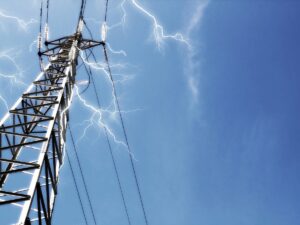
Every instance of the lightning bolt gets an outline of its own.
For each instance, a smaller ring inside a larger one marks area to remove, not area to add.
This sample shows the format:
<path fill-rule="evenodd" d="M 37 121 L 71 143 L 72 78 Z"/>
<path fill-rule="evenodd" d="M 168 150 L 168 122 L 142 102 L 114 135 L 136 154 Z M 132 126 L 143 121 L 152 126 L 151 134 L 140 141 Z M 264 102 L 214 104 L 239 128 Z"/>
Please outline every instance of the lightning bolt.
<path fill-rule="evenodd" d="M 122 84 L 130 80 L 134 79 L 135 75 L 118 74 L 114 74 L 115 77 L 120 77 L 119 79 L 115 79 L 114 82 L 117 83 Z"/>
<path fill-rule="evenodd" d="M 12 66 L 16 71 L 12 73 L 9 73 L 0 71 L 0 79 L 7 80 L 9 80 L 11 88 L 14 86 L 26 86 L 26 84 L 19 78 L 21 77 L 23 72 L 16 62 L 15 57 L 11 55 L 10 56 L 9 51 L 4 51 L 0 52 L 0 62 L 2 61 L 7 62 L 12 65 Z M 4 93 L 0 93 L 0 99 L 3 104 L 0 104 L 5 106 L 5 110 L 8 111 L 9 109 L 8 103 L 5 97 L 4 98 Z"/>
<path fill-rule="evenodd" d="M 93 18 L 88 18 L 84 20 L 89 21 L 90 21 L 96 24 L 102 24 L 101 34 L 102 38 L 102 41 L 106 43 L 107 48 L 110 52 L 114 54 L 118 54 L 122 55 L 126 57 L 127 55 L 127 53 L 123 50 L 114 50 L 111 46 L 106 40 L 107 31 L 117 26 L 122 25 L 120 24 L 118 25 L 116 24 L 111 27 L 110 27 L 105 23 L 100 22 Z"/>
<path fill-rule="evenodd" d="M 104 127 L 107 129 L 110 136 L 113 137 L 114 141 L 121 144 L 126 147 L 128 147 L 125 143 L 118 140 L 111 129 L 104 123 L 103 119 L 103 115 L 104 111 L 108 112 L 112 115 L 116 115 L 117 111 L 116 97 L 113 90 L 114 86 L 110 78 L 109 72 L 106 64 L 97 62 L 93 63 L 89 62 L 83 55 L 83 51 L 80 51 L 80 55 L 83 62 L 90 67 L 95 70 L 100 70 L 106 76 L 107 80 L 111 83 L 112 89 L 112 104 L 108 108 L 109 110 L 112 106 L 113 110 L 112 111 L 100 109 L 91 105 L 80 95 L 78 91 L 78 87 L 76 87 L 76 91 L 79 99 L 85 107 L 89 108 L 93 113 L 90 119 L 83 122 L 88 124 L 85 128 L 80 140 L 86 135 L 88 129 L 92 127 L 96 122 L 100 127 Z M 147 10 L 139 3 L 135 0 L 129 0 L 131 4 L 136 9 L 141 12 L 144 16 L 148 17 L 152 22 L 152 26 L 153 36 L 157 46 L 160 50 L 165 40 L 169 39 L 177 41 L 182 43 L 191 48 L 191 46 L 189 42 L 181 33 L 177 32 L 174 34 L 170 34 L 166 33 L 164 27 L 159 23 L 157 18 L 151 13 Z M 126 20 L 127 14 L 125 8 L 125 4 L 128 0 L 123 0 L 120 5 L 123 15 L 121 21 L 111 26 L 107 26 L 106 22 L 102 23 L 102 33 L 101 32 L 102 39 L 106 44 L 108 50 L 114 54 L 122 54 L 126 57 L 126 52 L 122 50 L 118 51 L 113 50 L 109 44 L 107 44 L 106 40 L 107 32 L 110 30 L 120 26 L 124 26 Z M 123 79 L 116 81 L 121 83 L 129 79 L 122 75 Z M 96 23 L 101 24 L 100 22 L 94 19 L 87 19 Z M 115 64 L 110 67 L 121 67 L 122 65 Z M 129 154 L 133 154 L 132 153 L 128 151 Z"/>
<path fill-rule="evenodd" d="M 104 113 L 107 112 L 111 114 L 113 114 L 116 112 L 105 109 L 98 108 L 94 106 L 90 103 L 79 93 L 79 89 L 77 85 L 75 85 L 75 89 L 76 95 L 81 103 L 88 109 L 92 112 L 92 116 L 88 121 L 87 119 L 88 124 L 85 128 L 83 133 L 80 138 L 81 139 L 84 137 L 88 129 L 94 125 L 96 125 L 107 130 L 108 135 L 112 138 L 114 142 L 123 146 L 124 146 L 128 154 L 130 154 L 135 160 L 133 153 L 129 151 L 127 145 L 123 141 L 119 140 L 112 129 L 108 125 L 104 120 Z"/>
<path fill-rule="evenodd" d="M 174 34 L 167 33 L 162 25 L 158 21 L 155 15 L 145 8 L 136 0 L 122 0 L 120 7 L 123 13 L 120 22 L 111 26 L 107 26 L 107 31 L 115 28 L 119 26 L 124 26 L 127 15 L 125 8 L 125 4 L 129 1 L 133 7 L 143 14 L 146 17 L 151 20 L 153 37 L 158 48 L 160 49 L 165 40 L 170 39 L 181 42 L 190 47 L 191 46 L 189 42 L 181 33 L 177 32 Z M 108 113 L 113 119 L 117 113 L 116 97 L 112 89 L 112 100 L 110 106 L 106 109 L 99 109 L 91 104 L 80 95 L 78 86 L 75 84 L 75 89 L 76 95 L 81 103 L 93 113 L 89 120 L 84 121 L 88 124 L 85 128 L 81 138 L 85 136 L 88 129 L 95 125 L 106 129 L 110 137 L 117 143 L 127 148 L 128 147 L 123 141 L 119 140 L 110 127 L 105 123 L 103 114 Z M 18 75 L 22 73 L 19 67 L 13 58 L 6 54 L 0 54 L 0 58 L 6 58 L 14 65 L 18 72 L 14 74 L 8 74 L 0 73 L 0 77 L 10 80 L 12 83 L 26 85 L 20 80 Z M 30 25 L 37 22 L 34 18 L 27 21 L 15 16 L 12 16 L 0 11 L 0 17 L 14 21 L 22 30 L 27 30 Z M 94 63 L 88 62 L 83 56 L 82 52 L 79 52 L 84 63 L 94 69 L 102 72 L 110 83 L 113 90 L 113 85 L 110 79 L 107 66 L 103 63 L 96 62 Z M 120 54 L 127 56 L 126 52 L 123 50 L 115 50 L 106 42 L 107 49 L 114 54 Z M 126 81 L 131 77 L 119 74 L 120 78 L 115 82 L 122 83 Z M 45 27 L 45 39 L 48 39 L 49 31 L 47 24 Z M 29 48 L 32 52 L 33 45 L 39 42 L 39 36 L 38 39 L 33 41 Z M 125 64 L 114 64 L 110 66 L 113 67 L 123 68 Z M 7 109 L 7 103 L 1 95 L 0 100 L 3 101 Z M 128 151 L 129 155 L 133 153 Z"/>
<path fill-rule="evenodd" d="M 112 53 L 115 54 L 120 54 L 126 57 L 127 55 L 127 53 L 123 50 L 115 50 L 111 48 L 110 44 L 106 42 L 107 49 Z"/>
<path fill-rule="evenodd" d="M 121 2 L 119 7 L 120 7 L 122 12 L 122 16 L 121 20 L 117 23 L 110 26 L 107 26 L 108 31 L 109 30 L 113 30 L 112 29 L 122 26 L 120 27 L 124 27 L 125 23 L 126 23 L 126 19 L 127 15 L 125 8 L 125 4 L 127 1 L 128 0 L 124 0 Z"/>
<path fill-rule="evenodd" d="M 21 68 L 17 63 L 16 58 L 16 56 L 11 54 L 11 50 L 5 50 L 0 52 L 0 62 L 4 63 L 3 62 L 11 68 L 10 71 L 10 72 L 5 72 L 0 69 L 0 79 L 5 80 L 9 80 L 9 83 L 11 87 L 16 86 L 26 86 L 26 85 L 22 80 L 21 78 L 23 74 L 23 70 Z M 28 21 L 23 20 L 18 17 L 10 15 L 0 10 L 0 18 L 6 20 L 12 21 L 14 23 L 21 29 L 25 31 L 28 31 L 29 26 L 32 24 L 37 22 L 36 20 L 32 19 Z M 0 104 L 4 106 L 6 111 L 10 110 L 9 109 L 8 102 L 4 96 L 4 92 L 0 93 L 0 99 L 3 104 Z M 15 71 L 11 72 L 13 70 Z"/>
<path fill-rule="evenodd" d="M 26 31 L 28 31 L 28 27 L 33 24 L 37 23 L 37 20 L 33 19 L 31 19 L 27 21 L 24 20 L 16 16 L 9 15 L 0 10 L 0 17 L 7 19 L 8 19 L 15 22 L 20 28 Z"/>
<path fill-rule="evenodd" d="M 129 151 L 127 146 L 125 142 L 121 141 L 114 132 L 112 128 L 108 125 L 107 120 L 105 115 L 108 115 L 109 118 L 115 121 L 119 112 L 118 111 L 116 100 L 116 97 L 114 93 L 114 86 L 110 77 L 106 63 L 98 62 L 90 62 L 85 58 L 83 54 L 84 52 L 80 50 L 80 56 L 84 64 L 85 64 L 94 70 L 99 71 L 105 76 L 106 80 L 110 83 L 112 91 L 111 96 L 112 96 L 112 100 L 110 104 L 107 108 L 101 108 L 94 106 L 90 103 L 80 94 L 79 90 L 78 85 L 75 85 L 75 89 L 76 95 L 83 106 L 93 113 L 89 119 L 84 121 L 86 125 L 83 132 L 78 141 L 82 140 L 86 135 L 89 128 L 96 126 L 105 129 L 110 137 L 112 138 L 114 142 L 123 146 L 126 150 L 126 152 L 132 156 L 134 160 L 136 160 L 133 153 Z M 135 109 L 128 111 L 121 111 L 121 113 L 127 113 L 136 112 L 142 109 Z M 123 82 L 129 79 L 128 77 L 123 75 L 119 74 L 123 79 L 119 80 L 119 82 Z M 110 67 L 118 67 L 123 68 L 125 64 L 114 64 Z"/>
<path fill-rule="evenodd" d="M 143 15 L 151 20 L 152 24 L 152 31 L 154 39 L 159 50 L 160 49 L 161 49 L 163 44 L 165 40 L 169 39 L 174 40 L 180 42 L 184 44 L 189 48 L 193 48 L 189 41 L 182 33 L 178 32 L 171 34 L 167 33 L 164 28 L 158 21 L 158 20 L 154 14 L 153 14 L 139 3 L 137 0 L 124 0 L 120 3 L 120 7 L 123 13 L 121 20 L 117 23 L 111 26 L 108 26 L 108 30 L 115 28 L 119 26 L 124 26 L 124 25 L 126 21 L 127 13 L 125 7 L 125 3 L 129 1 L 133 7 L 143 14 Z"/>
<path fill-rule="evenodd" d="M 33 40 L 31 44 L 29 46 L 29 52 L 32 52 L 35 45 L 37 48 L 38 44 L 39 38 L 38 36 L 37 39 Z"/>
<path fill-rule="evenodd" d="M 174 34 L 168 34 L 164 31 L 164 27 L 160 24 L 159 23 L 155 16 L 143 7 L 142 7 L 140 3 L 139 3 L 135 0 L 130 0 L 131 3 L 141 12 L 146 16 L 150 18 L 152 21 L 153 34 L 158 48 L 161 48 L 161 44 L 163 43 L 164 39 L 172 39 L 183 43 L 190 47 L 190 43 L 186 40 L 182 34 L 178 32 Z"/>
<path fill-rule="evenodd" d="M 7 112 L 9 109 L 8 104 L 4 97 L 3 98 L 0 94 L 0 99 L 4 104 L 6 108 Z"/>
<path fill-rule="evenodd" d="M 90 62 L 88 62 L 86 58 L 84 56 L 82 51 L 80 51 L 80 56 L 84 63 L 92 68 L 92 69 L 96 70 L 100 70 L 105 76 L 107 80 L 111 85 L 112 89 L 112 93 L 111 94 L 113 98 L 112 103 L 113 106 L 116 112 L 117 107 L 116 100 L 116 96 L 114 95 L 113 84 L 110 78 L 110 74 L 109 74 L 107 66 L 103 63 L 95 62 L 96 63 Z M 111 66 L 114 67 L 122 67 L 125 65 L 119 64 L 115 64 Z"/>
<path fill-rule="evenodd" d="M 10 73 L 4 72 L 0 70 L 0 78 L 2 79 L 9 80 L 11 86 L 26 86 L 26 85 L 21 79 L 23 72 L 19 65 L 18 65 L 14 56 L 10 54 L 10 50 L 0 51 L 0 61 L 4 61 L 11 65 L 15 70 L 15 72 Z M 2 10 L 0 10 L 0 18 L 11 21 L 16 24 L 19 28 L 25 31 L 28 31 L 30 25 L 37 23 L 37 20 L 33 19 L 29 19 L 28 21 L 22 19 L 16 16 L 13 16 L 7 13 Z M 4 104 L 7 110 L 9 110 L 8 104 L 5 98 L 2 94 L 0 94 L 0 98 L 1 100 Z"/>
<path fill-rule="evenodd" d="M 4 51 L 0 52 L 0 60 L 7 61 L 16 69 L 16 72 L 8 74 L 4 73 L 0 71 L 0 77 L 3 78 L 10 80 L 11 84 L 14 85 L 14 84 L 20 86 L 18 85 L 22 85 L 26 86 L 26 84 L 22 81 L 20 79 L 22 76 L 23 72 L 19 65 L 17 63 L 14 56 L 10 55 L 10 51 L 8 50 L 6 51 Z"/>

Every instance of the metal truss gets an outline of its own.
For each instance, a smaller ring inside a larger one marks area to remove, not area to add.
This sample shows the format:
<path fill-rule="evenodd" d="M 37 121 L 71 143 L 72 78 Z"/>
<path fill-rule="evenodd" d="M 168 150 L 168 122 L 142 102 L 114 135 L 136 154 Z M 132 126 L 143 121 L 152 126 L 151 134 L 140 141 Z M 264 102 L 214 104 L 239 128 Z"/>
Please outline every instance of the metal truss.
<path fill-rule="evenodd" d="M 73 35 L 65 37 L 46 43 L 48 49 L 40 54 L 40 56 L 47 56 L 49 63 L 47 67 L 30 86 L 27 90 L 0 122 L 0 224 L 19 224 L 23 225 L 38 224 L 51 224 L 51 221 L 59 177 L 59 170 L 63 163 L 66 137 L 66 131 L 68 120 L 68 110 L 71 104 L 73 87 L 75 82 L 76 68 L 79 49 L 85 49 L 105 43 L 83 39 L 80 30 Z"/>

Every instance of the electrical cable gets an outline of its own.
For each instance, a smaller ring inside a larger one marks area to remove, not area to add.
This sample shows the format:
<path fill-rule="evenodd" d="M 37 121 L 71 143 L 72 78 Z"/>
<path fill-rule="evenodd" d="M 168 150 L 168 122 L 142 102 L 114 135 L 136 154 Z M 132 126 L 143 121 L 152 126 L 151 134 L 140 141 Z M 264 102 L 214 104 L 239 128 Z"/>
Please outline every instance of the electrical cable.
<path fill-rule="evenodd" d="M 72 178 L 75 185 L 77 195 L 80 203 L 81 209 L 82 212 L 84 217 L 85 223 L 87 225 L 88 225 L 87 219 L 83 204 L 82 200 L 80 196 L 80 192 L 78 186 L 75 176 L 72 164 L 67 150 L 66 149 L 67 160 L 70 167 Z"/>
<path fill-rule="evenodd" d="M 91 81 L 91 76 L 88 72 L 83 60 L 82 60 L 81 64 L 78 66 L 77 70 L 80 69 L 84 64 L 86 73 L 88 76 L 88 83 L 86 87 L 79 93 L 80 95 L 84 93 L 89 89 Z M 87 60 L 88 60 L 91 54 L 91 53 L 87 56 Z"/>
<path fill-rule="evenodd" d="M 119 115 L 121 123 L 124 136 L 129 153 L 130 162 L 131 166 L 133 172 L 136 185 L 142 209 L 144 218 L 146 225 L 148 225 L 148 221 L 141 192 L 139 183 L 135 167 L 133 160 L 132 153 L 129 143 L 127 134 L 120 106 L 118 99 L 114 80 L 112 74 L 109 60 L 105 43 L 105 41 L 103 45 L 103 50 L 108 73 L 113 87 L 113 92 L 115 97 Z M 95 62 L 97 62 L 95 55 L 92 49 L 90 49 L 90 51 Z M 107 13 L 108 1 L 108 0 L 106 2 L 106 10 L 105 10 Z M 105 16 L 105 23 L 107 19 L 107 16 Z M 85 22 L 85 26 L 87 27 L 87 25 Z"/>
<path fill-rule="evenodd" d="M 38 43 L 37 42 L 38 46 L 38 50 L 39 62 L 41 71 L 43 71 L 43 61 L 41 52 L 42 38 L 42 26 L 43 10 L 43 0 L 41 0 L 40 13 L 39 30 L 38 41 L 37 39 Z"/>
<path fill-rule="evenodd" d="M 47 0 L 47 4 L 46 17 L 46 24 L 48 24 L 49 18 L 49 4 L 50 0 Z"/>
<path fill-rule="evenodd" d="M 42 40 L 41 42 L 42 36 L 41 37 L 42 30 L 42 26 L 43 10 L 43 0 L 41 0 L 40 13 L 39 30 L 38 45 L 38 51 L 40 54 L 41 50 L 41 44 Z"/>
<path fill-rule="evenodd" d="M 105 43 L 104 41 L 103 48 L 105 60 L 107 67 L 108 72 L 112 83 L 114 95 L 115 97 L 119 115 L 122 127 L 123 132 L 127 146 L 129 152 L 129 156 L 132 169 L 134 175 L 135 181 L 139 196 L 140 201 L 142 208 L 145 221 L 146 225 L 148 225 L 148 221 L 141 192 L 139 182 L 137 178 L 137 176 L 135 166 L 133 161 L 132 152 L 130 147 L 126 130 L 123 118 L 121 111 L 117 93 L 116 91 L 115 84 L 112 74 L 109 60 Z M 105 16 L 104 20 L 107 21 L 108 1 L 109 0 L 106 0 Z M 96 62 L 96 58 L 94 54 L 92 52 L 92 56 Z"/>
<path fill-rule="evenodd" d="M 83 60 L 81 63 L 77 68 L 78 71 L 84 64 Z M 88 59 L 90 57 L 91 53 L 88 55 Z"/>
<path fill-rule="evenodd" d="M 107 70 L 109 74 L 110 79 L 112 83 L 113 91 L 115 97 L 119 115 L 122 127 L 123 133 L 126 143 L 129 152 L 129 156 L 132 170 L 133 172 L 136 185 L 142 209 L 144 218 L 146 225 L 148 225 L 148 221 L 141 192 L 139 183 L 134 163 L 133 161 L 132 152 L 129 144 L 128 137 L 124 122 L 123 117 L 118 99 L 114 80 L 112 75 L 111 68 L 108 56 L 106 46 L 104 41 L 103 48 L 103 50 L 106 64 L 107 66 Z M 104 21 L 106 22 L 107 21 L 108 1 L 109 0 L 106 0 L 105 15 Z M 90 50 L 93 58 L 94 58 L 95 62 L 97 62 L 93 50 Z M 87 27 L 86 23 L 84 22 L 85 26 Z M 91 33 L 89 29 L 87 30 Z M 94 83 L 93 80 L 92 83 Z"/>
<path fill-rule="evenodd" d="M 131 165 L 134 176 L 135 181 L 139 196 L 140 202 L 141 204 L 144 217 L 144 218 L 146 225 L 148 225 L 148 221 L 141 192 L 139 182 L 137 176 L 136 169 L 133 160 L 131 148 L 129 144 L 127 133 L 124 122 L 123 117 L 120 106 L 116 90 L 115 85 L 115 83 L 112 74 L 110 64 L 108 57 L 107 51 L 106 49 L 106 45 L 103 45 L 104 54 L 105 58 L 105 61 L 107 65 L 107 69 L 112 83 L 114 95 L 115 95 L 116 102 L 121 123 L 124 136 L 129 153 L 128 155 L 129 155 Z M 93 57 L 96 57 L 94 56 L 96 55 L 92 54 Z"/>
<path fill-rule="evenodd" d="M 84 13 L 86 5 L 86 0 L 81 0 L 81 4 L 79 16 L 79 20 L 83 18 L 84 17 Z"/>
<path fill-rule="evenodd" d="M 108 7 L 108 2 L 110 1 L 106 0 L 105 12 L 104 21 L 105 23 L 107 21 Z"/>
<path fill-rule="evenodd" d="M 86 87 L 79 93 L 80 95 L 85 93 L 89 88 L 90 87 L 91 79 L 90 75 L 88 75 L 88 83 Z"/>
<path fill-rule="evenodd" d="M 90 29 L 87 25 L 86 21 L 83 19 L 83 22 L 92 40 L 94 39 L 93 36 L 93 35 Z"/>
<path fill-rule="evenodd" d="M 129 214 L 128 209 L 125 198 L 123 189 L 122 187 L 120 178 L 116 163 L 111 144 L 109 139 L 108 134 L 106 127 L 102 127 L 104 128 L 105 136 L 109 150 L 111 158 L 113 163 L 115 174 L 117 178 L 118 185 L 121 195 L 124 208 L 127 217 L 128 223 L 130 225 L 131 225 L 131 222 Z M 84 64 L 86 71 L 86 72 L 90 74 L 89 76 L 91 77 L 91 82 L 93 86 L 94 92 L 98 106 L 98 108 L 101 108 L 101 104 L 99 96 L 97 90 L 95 82 L 92 71 L 90 66 L 88 66 L 89 68 L 88 70 L 86 64 Z M 87 54 L 85 51 L 86 56 L 87 58 Z M 88 62 L 88 57 L 87 60 Z"/>
<path fill-rule="evenodd" d="M 73 149 L 75 153 L 76 158 L 79 168 L 82 180 L 83 180 L 84 187 L 88 200 L 90 209 L 92 213 L 93 219 L 95 224 L 97 225 L 96 219 L 93 207 L 91 201 L 90 195 L 88 190 L 85 178 L 82 168 L 81 163 L 79 158 L 77 149 L 75 143 L 73 135 L 69 123 L 68 128 L 70 135 L 73 147 Z"/>
<path fill-rule="evenodd" d="M 46 18 L 45 27 L 45 31 L 44 36 L 45 34 L 45 42 L 49 41 L 48 40 L 49 34 L 49 27 L 48 23 L 49 19 L 49 4 L 50 0 L 47 0 L 46 11 Z"/>

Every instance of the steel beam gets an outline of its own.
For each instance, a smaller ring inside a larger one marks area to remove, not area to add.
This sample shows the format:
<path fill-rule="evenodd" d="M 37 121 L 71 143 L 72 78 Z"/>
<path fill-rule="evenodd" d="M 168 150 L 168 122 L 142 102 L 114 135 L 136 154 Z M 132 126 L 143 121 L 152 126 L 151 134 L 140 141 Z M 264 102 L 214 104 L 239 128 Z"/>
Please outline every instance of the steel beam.
<path fill-rule="evenodd" d="M 82 26 L 77 26 L 80 27 L 75 34 L 52 41 L 46 43 L 48 49 L 40 54 L 42 56 L 47 56 L 49 64 L 44 70 L 29 87 L 0 122 L 0 205 L 10 205 L 13 207 L 11 212 L 16 220 L 12 222 L 19 225 L 36 224 L 51 224 L 52 213 L 57 192 L 57 186 L 60 166 L 62 165 L 64 153 L 66 133 L 66 128 L 68 121 L 68 110 L 70 106 L 73 94 L 73 88 L 75 80 L 77 61 L 79 49 L 83 50 L 103 44 L 102 42 L 85 39 L 82 38 Z M 0 219 L 1 217 L 1 207 L 0 209 Z M 33 148 L 38 151 L 32 151 Z"/>

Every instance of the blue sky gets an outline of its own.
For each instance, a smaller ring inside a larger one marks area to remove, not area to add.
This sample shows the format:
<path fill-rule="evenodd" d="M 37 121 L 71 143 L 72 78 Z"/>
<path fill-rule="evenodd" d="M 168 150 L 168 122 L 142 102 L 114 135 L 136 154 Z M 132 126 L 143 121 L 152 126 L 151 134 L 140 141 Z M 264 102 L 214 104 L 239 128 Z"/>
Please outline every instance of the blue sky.
<path fill-rule="evenodd" d="M 161 1 L 139 0 L 143 5 L 155 15 L 168 33 L 182 32 L 194 48 L 188 48 L 185 44 L 171 39 L 165 40 L 162 49 L 158 49 L 152 35 L 151 21 L 129 4 L 124 5 L 127 13 L 125 26 L 109 30 L 108 41 L 113 48 L 126 50 L 127 57 L 110 53 L 112 63 L 124 63 L 125 67 L 112 69 L 114 73 L 128 75 L 133 78 L 117 85 L 122 109 L 128 111 L 124 115 L 130 143 L 137 160 L 135 164 L 150 225 L 298 225 L 300 217 L 299 171 L 300 109 L 298 101 L 299 94 L 300 70 L 298 61 L 300 33 L 299 26 L 300 2 L 289 0 L 225 0 L 197 1 L 169 0 Z M 93 126 L 77 144 L 99 224 L 127 224 L 110 156 L 101 129 Z M 29 25 L 27 31 L 17 27 L 13 21 L 0 17 L 1 44 L 0 51 L 10 51 L 23 72 L 23 81 L 28 84 L 34 79 L 38 71 L 38 60 L 34 51 L 30 53 L 28 47 L 37 36 L 38 24 Z M 59 190 L 53 220 L 54 224 L 84 224 L 69 168 L 66 163 L 61 170 Z M 143 219 L 126 149 L 118 144 L 113 144 L 132 224 L 143 224 Z M 50 15 L 50 36 L 57 37 L 73 32 L 78 13 L 79 1 L 71 0 L 62 1 L 52 0 Z M 39 1 L 21 1 L 0 2 L 0 9 L 10 15 L 18 16 L 27 21 L 33 18 L 38 19 Z M 71 111 L 71 125 L 78 140 L 88 120 L 92 113 L 85 108 L 75 95 Z M 8 80 L 0 80 L 1 93 L 10 106 L 26 88 L 21 86 L 12 92 Z M 104 1 L 90 0 L 87 6 L 86 17 L 102 21 Z M 111 100 L 109 83 L 97 72 L 97 85 L 104 104 L 108 106 Z M 114 0 L 109 11 L 109 25 L 117 23 L 123 15 L 118 6 L 120 2 Z M 114 130 L 118 138 L 123 139 L 117 116 L 107 115 L 107 122 Z M 0 58 L 0 72 L 12 72 L 17 70 L 8 60 Z M 89 23 L 96 38 L 100 39 L 100 25 L 90 19 Z M 95 99 L 91 90 L 84 96 L 94 105 Z M 77 74 L 77 80 L 87 80 L 86 76 L 82 70 Z M 3 116 L 6 110 L 1 101 L 0 112 Z M 96 54 L 101 61 L 101 48 Z M 70 143 L 67 148 L 72 151 Z M 89 220 L 92 225 L 91 214 Z"/>

